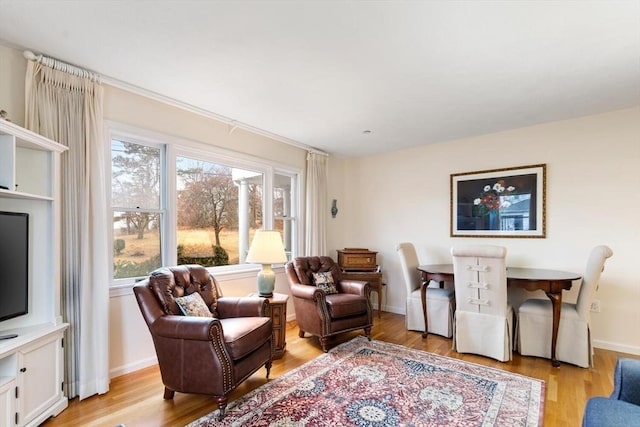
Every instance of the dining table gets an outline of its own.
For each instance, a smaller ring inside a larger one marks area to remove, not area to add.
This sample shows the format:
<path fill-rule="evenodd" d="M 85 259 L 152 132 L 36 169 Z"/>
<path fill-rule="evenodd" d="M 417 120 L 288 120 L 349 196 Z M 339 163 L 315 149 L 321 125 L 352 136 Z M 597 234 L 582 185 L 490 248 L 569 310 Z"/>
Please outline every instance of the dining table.
<path fill-rule="evenodd" d="M 543 290 L 552 303 L 552 326 L 551 359 L 552 366 L 557 367 L 561 365 L 556 357 L 556 348 L 562 302 L 562 291 L 571 289 L 573 281 L 581 279 L 581 274 L 563 271 L 533 268 L 507 267 L 507 287 L 512 288 L 520 288 L 529 291 Z M 427 325 L 426 296 L 426 289 L 431 280 L 437 282 L 442 288 L 445 282 L 454 282 L 453 264 L 430 264 L 428 265 L 419 265 L 418 269 L 422 277 L 421 296 L 425 325 Z M 426 327 L 422 337 L 427 338 Z"/>

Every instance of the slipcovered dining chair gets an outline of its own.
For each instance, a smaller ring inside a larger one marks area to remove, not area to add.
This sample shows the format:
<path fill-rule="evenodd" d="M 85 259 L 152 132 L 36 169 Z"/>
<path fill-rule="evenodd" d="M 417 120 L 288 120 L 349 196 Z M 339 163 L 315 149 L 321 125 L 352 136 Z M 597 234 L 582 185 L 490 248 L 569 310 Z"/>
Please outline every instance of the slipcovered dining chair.
<path fill-rule="evenodd" d="M 352 280 L 344 280 L 339 267 L 332 258 L 325 256 L 312 256 L 310 257 L 298 257 L 285 265 L 285 270 L 288 278 L 299 330 L 299 335 L 302 339 L 307 332 L 318 337 L 323 351 L 328 352 L 328 338 L 334 335 L 363 328 L 365 335 L 369 340 L 373 323 L 372 309 L 369 299 L 371 290 L 367 282 Z"/>
<path fill-rule="evenodd" d="M 613 253 L 609 246 L 601 245 L 592 249 L 588 259 L 576 303 L 562 303 L 556 350 L 556 358 L 561 361 L 583 367 L 593 366 L 593 351 L 590 333 L 590 306 L 598 285 L 607 258 L 611 257 Z M 547 299 L 539 299 L 531 298 L 521 304 L 518 311 L 518 332 L 517 339 L 519 354 L 547 358 L 551 358 L 552 315 L 553 315 L 551 302 Z"/>
<path fill-rule="evenodd" d="M 421 296 L 421 287 L 422 281 L 417 268 L 419 264 L 417 255 L 414 245 L 408 242 L 402 242 L 395 247 L 399 255 L 406 289 L 406 306 L 405 325 L 407 330 L 426 332 L 435 334 L 450 338 L 453 334 L 453 316 L 455 308 L 455 294 L 453 289 L 446 289 L 438 287 L 426 287 L 427 322 L 426 329 Z"/>
<path fill-rule="evenodd" d="M 513 310 L 507 301 L 506 248 L 500 246 L 484 245 L 456 246 L 451 249 L 453 260 L 456 301 L 454 332 L 454 349 L 461 353 L 473 353 L 493 358 L 503 362 L 511 360 L 512 355 L 513 319 Z"/>

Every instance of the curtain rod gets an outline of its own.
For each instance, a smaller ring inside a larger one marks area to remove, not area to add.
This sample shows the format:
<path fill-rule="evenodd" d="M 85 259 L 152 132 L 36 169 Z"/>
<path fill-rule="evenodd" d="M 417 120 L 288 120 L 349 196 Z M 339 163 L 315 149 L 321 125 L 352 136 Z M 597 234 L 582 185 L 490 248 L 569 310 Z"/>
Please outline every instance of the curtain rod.
<path fill-rule="evenodd" d="M 232 126 L 231 132 L 236 128 L 240 128 L 284 143 L 299 148 L 328 157 L 329 154 L 321 150 L 315 148 L 252 126 L 186 103 L 139 87 L 107 76 L 103 76 L 61 61 L 51 58 L 43 56 L 42 54 L 36 55 L 31 51 L 26 50 L 22 53 L 26 59 L 40 63 L 60 71 L 67 72 L 76 76 L 88 78 L 98 82 L 102 82 L 111 86 L 169 105 L 225 123 Z"/>
<path fill-rule="evenodd" d="M 230 134 L 237 129 L 242 129 L 304 150 L 328 156 L 330 154 L 323 151 L 299 142 L 265 130 L 204 109 L 152 91 L 106 76 L 102 76 L 103 83 L 122 90 L 186 111 L 195 114 L 224 123 L 228 125 Z"/>
<path fill-rule="evenodd" d="M 87 70 L 50 57 L 45 57 L 43 54 L 35 55 L 32 51 L 26 50 L 22 53 L 26 59 L 34 62 L 39 63 L 56 70 L 68 73 L 77 77 L 85 78 L 95 82 L 101 83 L 101 76 L 98 74 Z"/>

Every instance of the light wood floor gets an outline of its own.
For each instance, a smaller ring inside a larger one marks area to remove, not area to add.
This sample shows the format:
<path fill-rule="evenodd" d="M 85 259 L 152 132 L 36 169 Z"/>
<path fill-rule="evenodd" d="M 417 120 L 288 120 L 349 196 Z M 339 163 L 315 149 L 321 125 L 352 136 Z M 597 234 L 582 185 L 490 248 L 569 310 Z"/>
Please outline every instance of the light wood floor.
<path fill-rule="evenodd" d="M 611 351 L 595 349 L 595 368 L 586 369 L 564 364 L 559 368 L 552 368 L 548 360 L 529 357 L 522 357 L 515 353 L 512 362 L 502 363 L 487 358 L 466 354 L 459 354 L 451 350 L 451 340 L 432 335 L 423 340 L 420 333 L 405 330 L 404 316 L 382 312 L 382 319 L 376 318 L 371 338 L 485 365 L 544 380 L 546 391 L 544 413 L 544 425 L 548 427 L 559 426 L 580 426 L 585 403 L 590 396 L 609 395 L 613 389 L 612 374 L 618 356 L 637 357 Z M 213 399 L 209 397 L 176 393 L 174 400 L 163 400 L 163 387 L 157 365 L 112 379 L 109 392 L 103 395 L 91 397 L 80 402 L 77 398 L 71 401 L 68 408 L 56 417 L 46 421 L 44 427 L 99 426 L 112 427 L 121 423 L 129 427 L 139 427 L 182 426 L 216 409 Z M 271 378 L 279 377 L 288 371 L 322 354 L 317 338 L 313 337 L 299 338 L 296 325 L 289 325 L 287 332 L 287 350 L 283 358 L 275 361 L 271 371 Z M 265 383 L 265 370 L 261 369 L 232 393 L 230 401 L 235 399 Z M 339 335 L 332 340 L 332 344 L 339 344 L 359 335 L 362 331 Z"/>

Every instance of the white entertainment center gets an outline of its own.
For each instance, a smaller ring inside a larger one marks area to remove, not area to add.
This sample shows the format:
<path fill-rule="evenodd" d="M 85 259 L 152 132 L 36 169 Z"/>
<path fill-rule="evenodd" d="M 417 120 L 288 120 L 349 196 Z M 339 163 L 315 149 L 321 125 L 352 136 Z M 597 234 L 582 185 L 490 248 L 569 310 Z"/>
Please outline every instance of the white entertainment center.
<path fill-rule="evenodd" d="M 64 368 L 63 334 L 69 325 L 62 322 L 61 309 L 60 265 L 60 157 L 67 147 L 0 118 L 0 186 L 5 187 L 0 189 L 0 211 L 25 213 L 29 214 L 28 313 L 14 318 L 0 321 L 0 336 L 18 336 L 0 340 L 0 426 L 30 427 L 37 426 L 50 417 L 58 414 L 67 407 L 68 401 L 63 392 Z M 2 272 L 0 272 L 0 298 L 2 298 Z"/>

